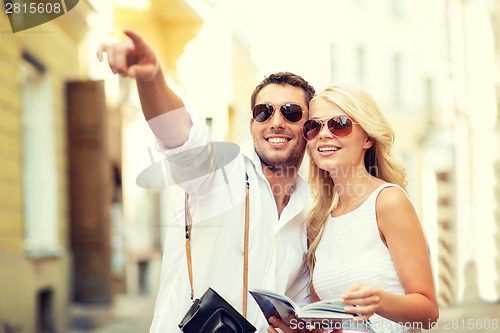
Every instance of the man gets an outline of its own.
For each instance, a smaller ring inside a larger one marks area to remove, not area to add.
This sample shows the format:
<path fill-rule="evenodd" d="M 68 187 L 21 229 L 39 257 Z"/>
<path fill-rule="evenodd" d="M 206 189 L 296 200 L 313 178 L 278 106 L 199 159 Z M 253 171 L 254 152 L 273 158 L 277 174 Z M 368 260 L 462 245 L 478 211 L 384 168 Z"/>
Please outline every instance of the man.
<path fill-rule="evenodd" d="M 302 126 L 307 119 L 309 102 L 315 93 L 313 88 L 301 77 L 291 73 L 277 73 L 266 78 L 256 88 L 251 98 L 253 117 L 249 123 L 254 145 L 220 167 L 224 169 L 224 174 L 215 170 L 207 173 L 197 172 L 223 153 L 219 145 L 211 145 L 210 136 L 195 115 L 185 108 L 183 102 L 167 85 L 157 58 L 151 47 L 135 31 L 125 30 L 128 39 L 116 44 L 102 44 L 97 51 L 98 60 L 103 61 L 103 52 L 107 53 L 108 62 L 113 73 L 136 79 L 144 115 L 159 142 L 160 148 L 172 166 L 173 179 L 177 169 L 197 175 L 196 179 L 183 179 L 179 185 L 189 194 L 189 207 L 193 220 L 191 251 L 195 298 L 199 297 L 210 286 L 241 312 L 243 297 L 243 243 L 245 212 L 245 178 L 248 177 L 250 211 L 248 289 L 262 288 L 284 294 L 302 303 L 307 299 L 308 272 L 305 266 L 306 240 L 305 223 L 307 211 L 305 207 L 310 192 L 307 183 L 297 174 L 304 155 L 306 142 L 302 134 Z M 190 295 L 191 291 L 184 245 L 184 228 L 169 228 L 164 253 L 160 285 L 151 332 L 179 332 L 178 325 L 191 304 Z M 262 333 L 268 325 L 255 301 L 249 297 L 247 319 Z M 181 225 L 184 221 L 184 211 L 182 206 L 174 218 Z M 199 147 L 211 147 L 200 152 Z"/>

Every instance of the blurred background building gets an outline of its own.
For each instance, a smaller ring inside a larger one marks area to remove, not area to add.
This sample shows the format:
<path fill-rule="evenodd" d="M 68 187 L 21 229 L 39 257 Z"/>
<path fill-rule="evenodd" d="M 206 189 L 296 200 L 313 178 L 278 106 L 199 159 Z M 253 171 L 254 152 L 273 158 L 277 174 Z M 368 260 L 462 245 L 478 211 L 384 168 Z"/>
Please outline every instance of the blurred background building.
<path fill-rule="evenodd" d="M 70 80 L 81 80 L 87 77 L 82 45 L 88 26 L 87 18 L 95 9 L 89 1 L 81 1 L 77 9 L 35 30 L 13 34 L 4 9 L 0 15 L 0 185 L 0 332 L 8 326 L 21 327 L 23 332 L 47 332 L 64 331 L 68 324 L 67 311 L 72 288 L 72 252 L 69 190 L 71 181 L 68 175 L 69 160 L 67 151 L 68 147 L 66 83 Z"/>
<path fill-rule="evenodd" d="M 100 64 L 94 55 L 99 43 L 123 40 L 122 28 L 128 27 L 139 31 L 158 53 L 170 85 L 186 100 L 219 138 L 240 144 L 249 142 L 249 97 L 254 87 L 266 75 L 281 70 L 300 73 L 320 91 L 330 82 L 347 81 L 361 86 L 375 97 L 396 131 L 396 150 L 408 170 L 409 192 L 427 236 L 441 309 L 457 309 L 471 303 L 495 308 L 500 297 L 500 160 L 498 107 L 500 100 L 500 0 L 382 0 L 314 1 L 146 0 L 81 0 L 74 9 L 58 19 L 35 28 L 12 34 L 6 14 L 0 13 L 0 333 L 16 327 L 21 332 L 67 332 L 71 326 L 92 329 L 108 319 L 118 295 L 140 295 L 154 299 L 158 286 L 163 243 L 178 192 L 173 186 L 161 191 L 141 189 L 135 182 L 136 175 L 162 156 L 156 153 L 153 137 L 143 118 L 134 82 L 111 74 L 105 62 Z"/>

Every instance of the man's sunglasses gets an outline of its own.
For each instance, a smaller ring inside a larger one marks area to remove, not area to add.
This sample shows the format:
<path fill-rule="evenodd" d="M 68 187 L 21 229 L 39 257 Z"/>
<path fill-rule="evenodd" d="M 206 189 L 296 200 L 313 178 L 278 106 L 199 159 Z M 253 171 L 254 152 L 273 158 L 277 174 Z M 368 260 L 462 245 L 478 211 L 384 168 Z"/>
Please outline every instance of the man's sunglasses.
<path fill-rule="evenodd" d="M 302 110 L 301 106 L 293 103 L 287 103 L 278 107 L 284 119 L 291 123 L 295 123 L 301 120 L 304 111 Z M 252 114 L 254 120 L 259 123 L 263 123 L 272 117 L 277 106 L 267 103 L 269 104 L 258 104 L 254 106 Z"/>
<path fill-rule="evenodd" d="M 327 123 L 327 126 L 331 134 L 337 137 L 346 137 L 350 135 L 352 131 L 353 125 L 358 123 L 353 122 L 351 119 L 346 116 L 334 116 L 336 117 L 329 118 L 313 119 L 306 121 L 303 127 L 303 135 L 306 140 L 311 140 L 317 137 L 322 130 L 325 123 Z"/>

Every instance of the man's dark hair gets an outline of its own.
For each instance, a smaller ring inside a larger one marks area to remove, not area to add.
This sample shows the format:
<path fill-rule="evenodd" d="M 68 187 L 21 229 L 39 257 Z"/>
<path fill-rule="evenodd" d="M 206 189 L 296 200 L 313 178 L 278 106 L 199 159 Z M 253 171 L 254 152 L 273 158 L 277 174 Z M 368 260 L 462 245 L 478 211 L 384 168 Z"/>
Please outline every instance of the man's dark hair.
<path fill-rule="evenodd" d="M 263 81 L 255 88 L 251 96 L 251 110 L 255 106 L 257 94 L 267 85 L 272 84 L 286 85 L 286 84 L 302 88 L 305 94 L 307 105 L 315 95 L 315 89 L 304 79 L 300 76 L 293 73 L 287 72 L 278 72 L 265 77 Z"/>

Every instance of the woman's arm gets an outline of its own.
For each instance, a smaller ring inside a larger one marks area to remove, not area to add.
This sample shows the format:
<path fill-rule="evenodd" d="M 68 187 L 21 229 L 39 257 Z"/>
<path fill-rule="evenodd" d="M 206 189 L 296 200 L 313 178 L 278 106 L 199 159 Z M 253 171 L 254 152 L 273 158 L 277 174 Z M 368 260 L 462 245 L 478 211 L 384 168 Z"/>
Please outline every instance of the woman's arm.
<path fill-rule="evenodd" d="M 407 295 L 396 295 L 365 284 L 353 285 L 345 291 L 342 300 L 347 304 L 355 304 L 359 306 L 355 308 L 348 307 L 350 312 L 362 313 L 367 317 L 374 313 L 396 322 L 409 323 L 421 323 L 423 328 L 429 328 L 437 321 L 439 314 L 427 245 L 419 220 L 411 203 L 404 193 L 398 187 L 390 187 L 383 190 L 378 196 L 376 205 L 377 221 L 382 239 L 387 246 L 389 250 L 397 272 Z"/>

